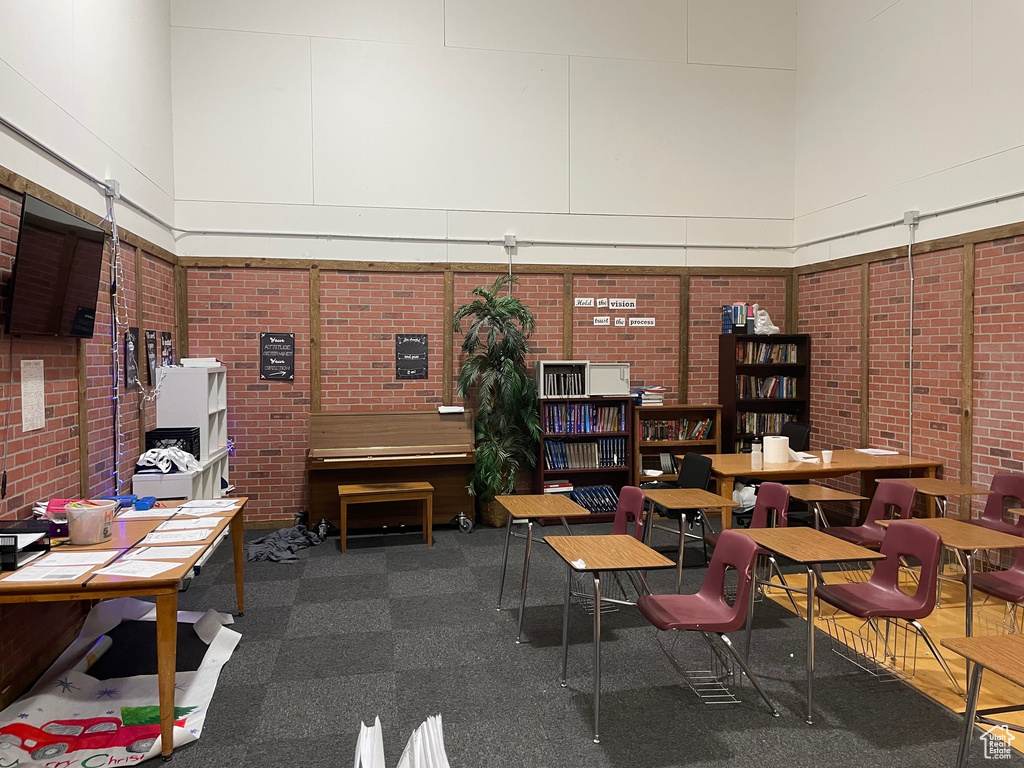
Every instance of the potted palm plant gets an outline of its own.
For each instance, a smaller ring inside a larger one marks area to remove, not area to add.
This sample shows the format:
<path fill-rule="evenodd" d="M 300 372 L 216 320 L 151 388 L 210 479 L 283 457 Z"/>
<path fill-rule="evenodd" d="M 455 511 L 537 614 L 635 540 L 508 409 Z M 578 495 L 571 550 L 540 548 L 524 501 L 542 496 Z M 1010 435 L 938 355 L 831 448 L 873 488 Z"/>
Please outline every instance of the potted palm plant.
<path fill-rule="evenodd" d="M 479 501 L 480 520 L 488 524 L 503 525 L 505 520 L 503 513 L 491 510 L 494 496 L 513 492 L 518 470 L 535 466 L 540 430 L 536 388 L 528 373 L 525 360 L 528 350 L 528 340 L 536 327 L 532 312 L 511 294 L 511 286 L 519 281 L 511 275 L 502 275 L 489 287 L 476 287 L 471 293 L 477 298 L 456 310 L 453 320 L 454 332 L 464 334 L 462 349 L 465 356 L 460 370 L 457 386 L 457 394 L 467 402 L 475 395 L 476 414 L 475 420 L 476 462 L 470 477 L 469 490 Z M 463 320 L 469 321 L 464 333 L 462 326 Z"/>

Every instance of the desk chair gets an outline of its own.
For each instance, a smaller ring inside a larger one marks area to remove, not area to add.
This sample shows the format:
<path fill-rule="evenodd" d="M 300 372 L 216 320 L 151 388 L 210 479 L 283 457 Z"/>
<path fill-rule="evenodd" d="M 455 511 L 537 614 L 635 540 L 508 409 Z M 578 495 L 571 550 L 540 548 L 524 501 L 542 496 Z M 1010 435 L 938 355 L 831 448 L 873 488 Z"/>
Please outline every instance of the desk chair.
<path fill-rule="evenodd" d="M 684 456 L 679 467 L 676 487 L 707 490 L 711 477 L 713 461 L 709 456 L 688 451 Z M 678 555 L 681 565 L 684 549 L 684 538 L 688 535 L 692 538 L 699 538 L 694 534 L 687 534 L 682 523 L 680 510 L 662 510 L 660 514 L 676 521 L 677 528 L 654 524 L 651 525 L 651 532 L 658 530 L 669 532 L 678 536 Z M 706 536 L 709 527 L 705 522 L 704 510 L 697 509 L 697 513 L 690 521 L 691 525 L 698 524 L 701 530 L 700 539 L 702 543 L 704 559 L 702 565 L 707 565 L 709 561 L 707 549 Z"/>
<path fill-rule="evenodd" d="M 878 626 L 877 619 L 904 621 L 914 628 L 923 639 L 961 696 L 965 694 L 920 620 L 930 615 L 936 604 L 938 570 L 942 547 L 941 537 L 930 529 L 910 523 L 893 522 L 889 529 L 880 548 L 886 559 L 877 562 L 870 578 L 867 582 L 819 586 L 815 594 L 820 600 L 851 615 L 865 620 L 885 650 L 885 657 L 889 657 L 888 632 L 883 633 Z M 901 563 L 908 560 L 920 562 L 920 575 L 915 593 L 911 595 L 901 590 L 900 579 Z"/>
<path fill-rule="evenodd" d="M 713 643 L 710 635 L 715 634 L 754 686 L 776 718 L 779 714 L 759 681 L 727 635 L 743 626 L 753 587 L 753 574 L 760 547 L 748 537 L 735 531 L 725 531 L 720 536 L 701 589 L 695 594 L 642 595 L 636 604 L 642 616 L 660 631 L 699 631 L 719 661 L 728 666 L 720 648 Z M 683 669 L 658 637 L 658 645 L 669 661 L 696 692 L 703 684 L 694 682 L 689 672 Z M 735 598 L 730 605 L 725 594 L 725 570 L 732 567 L 737 572 L 738 580 Z M 719 690 L 732 701 L 737 701 L 724 688 L 724 682 L 719 681 Z M 714 701 L 722 701 L 724 697 L 719 692 Z"/>
<path fill-rule="evenodd" d="M 1004 509 L 1024 506 L 1024 474 L 1016 473 L 1000 473 L 993 476 L 990 487 L 992 492 L 987 498 L 986 503 L 979 518 L 970 522 L 995 530 L 1012 535 L 1024 536 L 1024 516 L 1012 521 L 1006 520 Z"/>
<path fill-rule="evenodd" d="M 1017 610 L 1024 602 L 1024 547 L 1016 550 L 1015 558 L 1010 568 L 1003 570 L 993 570 L 978 572 L 972 575 L 973 589 L 1006 602 L 1006 613 L 1003 624 L 1003 629 L 1008 632 L 1020 632 L 1022 628 L 1017 616 Z"/>
<path fill-rule="evenodd" d="M 877 550 L 882 546 L 887 531 L 876 522 L 887 517 L 891 518 L 908 519 L 912 517 L 916 491 L 911 485 L 894 480 L 887 480 L 877 484 L 868 512 L 863 523 L 857 526 L 835 526 L 825 529 L 825 533 L 858 545 Z"/>
<path fill-rule="evenodd" d="M 613 520 L 611 535 L 628 535 L 629 522 L 633 523 L 632 536 L 643 544 L 645 536 L 645 516 L 644 511 L 646 500 L 643 490 L 634 486 L 623 486 L 619 493 L 619 497 Z M 612 574 L 618 589 L 606 589 L 601 598 L 602 610 L 606 612 L 615 610 L 614 605 L 634 605 L 634 601 L 628 600 L 619 572 L 613 570 Z M 593 609 L 593 601 L 592 592 L 585 587 L 583 574 L 572 572 L 573 583 L 571 594 L 585 606 L 588 611 Z M 644 572 L 629 570 L 627 574 L 638 596 L 650 592 Z"/>

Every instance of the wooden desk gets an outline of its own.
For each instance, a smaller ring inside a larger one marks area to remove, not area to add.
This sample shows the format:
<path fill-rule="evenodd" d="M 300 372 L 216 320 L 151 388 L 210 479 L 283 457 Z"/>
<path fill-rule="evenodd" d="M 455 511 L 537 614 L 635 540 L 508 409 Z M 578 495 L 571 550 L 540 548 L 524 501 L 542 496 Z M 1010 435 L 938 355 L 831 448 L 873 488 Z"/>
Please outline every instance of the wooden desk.
<path fill-rule="evenodd" d="M 495 497 L 495 500 L 507 513 L 505 538 L 497 604 L 497 609 L 500 613 L 513 520 L 527 520 L 526 545 L 522 575 L 516 645 L 521 642 L 523 616 L 528 580 L 529 565 L 533 539 L 533 526 L 535 520 L 560 520 L 568 533 L 573 534 L 566 520 L 567 517 L 576 517 L 589 516 L 590 512 L 562 494 L 538 494 L 534 495 L 504 495 Z"/>
<path fill-rule="evenodd" d="M 831 563 L 884 559 L 884 555 L 834 537 L 814 529 L 802 527 L 792 528 L 779 528 L 747 529 L 738 531 L 747 535 L 764 548 L 802 564 L 806 568 L 807 622 L 806 669 L 807 724 L 813 724 L 814 621 L 813 612 L 815 577 L 814 566 Z M 753 614 L 753 598 L 748 607 L 747 633 L 747 649 L 749 654 L 749 643 Z"/>
<path fill-rule="evenodd" d="M 629 535 L 588 535 L 584 536 L 552 536 L 547 538 L 547 542 L 566 563 L 566 584 L 563 608 L 562 659 L 561 687 L 567 686 L 568 624 L 572 571 L 592 573 L 593 578 L 593 633 L 594 723 L 594 743 L 599 743 L 601 648 L 601 597 L 600 574 L 609 571 L 632 570 L 644 570 L 669 567 L 673 565 L 672 561 Z"/>
<path fill-rule="evenodd" d="M 1017 634 L 1007 635 L 942 639 L 942 645 L 960 655 L 974 665 L 969 682 L 963 728 L 956 763 L 957 768 L 966 768 L 976 720 L 985 724 L 997 727 L 1004 724 L 986 715 L 1022 710 L 1024 706 L 1001 707 L 991 710 L 977 711 L 977 703 L 980 692 L 983 672 L 987 668 L 1017 685 L 1024 687 L 1024 637 Z M 1019 726 L 1010 726 L 1015 730 L 1020 730 Z"/>
<path fill-rule="evenodd" d="M 115 521 L 112 540 L 102 544 L 86 546 L 58 545 L 53 551 L 62 552 L 91 551 L 117 551 L 117 555 L 105 564 L 95 566 L 82 576 L 72 581 L 54 582 L 8 582 L 7 578 L 14 572 L 4 572 L 0 577 L 0 603 L 20 603 L 110 599 L 124 597 L 156 597 L 156 613 L 158 685 L 161 737 L 161 754 L 168 760 L 173 750 L 174 696 L 176 656 L 178 588 L 182 579 L 219 539 L 220 534 L 229 527 L 232 535 L 237 607 L 239 615 L 244 614 L 244 567 L 242 510 L 248 499 L 242 497 L 235 506 L 207 517 L 214 525 L 214 533 L 202 541 L 185 543 L 189 545 L 202 545 L 203 549 L 171 570 L 150 578 L 97 575 L 94 571 L 112 564 L 139 545 L 146 535 L 157 527 L 164 519 Z"/>
<path fill-rule="evenodd" d="M 340 549 L 343 554 L 347 548 L 348 509 L 350 505 L 361 504 L 375 504 L 387 502 L 420 502 L 422 511 L 421 522 L 423 530 L 423 539 L 427 542 L 428 546 L 432 546 L 432 512 L 433 486 L 427 482 L 393 482 L 344 485 L 337 486 L 340 506 Z"/>
<path fill-rule="evenodd" d="M 738 506 L 733 500 L 701 489 L 683 488 L 653 489 L 644 491 L 646 499 L 667 510 L 680 511 L 677 574 L 677 592 L 681 584 L 685 539 L 685 528 L 687 521 L 686 510 L 697 510 L 697 517 L 702 518 L 702 508 L 721 508 L 724 516 L 726 508 L 731 512 L 732 508 Z M 646 530 L 646 539 L 650 542 L 653 526 L 649 524 Z"/>
<path fill-rule="evenodd" d="M 802 501 L 810 505 L 815 516 L 814 520 L 816 529 L 830 526 L 825 516 L 820 503 L 830 502 L 866 501 L 866 497 L 837 490 L 829 487 L 816 484 L 786 484 L 790 491 L 791 499 Z"/>
<path fill-rule="evenodd" d="M 900 480 L 914 487 L 920 494 L 934 499 L 941 517 L 946 517 L 946 503 L 948 498 L 952 496 L 964 496 L 987 495 L 992 493 L 991 489 L 947 480 L 933 477 L 920 477 L 918 478 L 901 478 Z M 885 478 L 878 481 L 884 482 Z"/>
<path fill-rule="evenodd" d="M 837 477 L 854 473 L 861 474 L 861 494 L 867 498 L 873 493 L 875 480 L 879 474 L 911 473 L 933 478 L 942 464 L 936 460 L 900 455 L 875 456 L 851 450 L 835 450 L 831 464 L 804 462 L 790 462 L 779 464 L 765 464 L 761 470 L 751 470 L 750 454 L 712 454 L 712 476 L 716 483 L 716 493 L 731 499 L 735 477 L 749 477 L 755 479 L 782 482 Z M 723 529 L 731 528 L 731 510 L 723 509 L 722 523 Z M 934 502 L 929 499 L 928 514 L 934 517 Z M 866 500 L 862 505 L 862 510 L 866 513 Z M 820 457 L 820 451 L 811 453 Z"/>

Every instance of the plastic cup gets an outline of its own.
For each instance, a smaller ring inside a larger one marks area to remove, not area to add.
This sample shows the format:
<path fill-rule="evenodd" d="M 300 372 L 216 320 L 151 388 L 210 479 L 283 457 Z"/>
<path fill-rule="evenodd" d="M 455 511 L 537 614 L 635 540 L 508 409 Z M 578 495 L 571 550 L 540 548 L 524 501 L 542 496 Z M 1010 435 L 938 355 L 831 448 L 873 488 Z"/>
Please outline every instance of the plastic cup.
<path fill-rule="evenodd" d="M 823 464 L 831 464 L 833 456 L 833 450 L 822 450 L 821 454 Z"/>

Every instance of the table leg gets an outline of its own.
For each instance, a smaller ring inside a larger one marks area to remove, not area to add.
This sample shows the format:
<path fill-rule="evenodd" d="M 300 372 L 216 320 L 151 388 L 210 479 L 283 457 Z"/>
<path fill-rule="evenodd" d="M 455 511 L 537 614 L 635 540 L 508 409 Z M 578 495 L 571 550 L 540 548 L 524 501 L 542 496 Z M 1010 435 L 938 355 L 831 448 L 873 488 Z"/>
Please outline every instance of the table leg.
<path fill-rule="evenodd" d="M 875 489 L 877 472 L 865 470 L 860 473 L 860 495 L 866 498 L 860 502 L 860 514 L 853 525 L 858 525 L 866 518 Z"/>
<path fill-rule="evenodd" d="M 967 768 L 974 727 L 978 700 L 984 668 L 980 663 L 975 668 L 970 678 L 969 686 L 964 715 L 964 723 L 956 763 L 957 768 Z"/>
<path fill-rule="evenodd" d="M 965 602 L 965 629 L 967 637 L 972 637 L 973 628 L 973 552 L 969 550 L 962 550 L 965 572 L 965 587 L 966 591 Z M 971 672 L 971 664 L 969 660 L 965 660 L 966 677 L 970 680 Z"/>
<path fill-rule="evenodd" d="M 599 730 L 600 706 L 601 644 L 601 594 L 600 577 L 596 571 L 593 576 L 594 622 L 593 626 L 594 640 L 594 669 L 593 673 L 594 681 L 594 744 L 600 743 Z"/>
<path fill-rule="evenodd" d="M 233 515 L 230 524 L 230 528 L 232 540 L 236 597 L 236 605 L 239 617 L 244 615 L 244 566 L 245 562 L 244 547 L 244 528 L 241 509 Z"/>
<path fill-rule="evenodd" d="M 680 514 L 679 525 L 678 561 L 677 566 L 677 594 L 680 591 L 683 571 L 683 563 L 685 551 L 685 529 L 687 522 L 687 516 L 684 510 Z"/>
<path fill-rule="evenodd" d="M 744 658 L 749 662 L 754 611 L 754 607 L 757 587 L 756 572 L 756 561 L 751 576 L 751 583 L 747 611 L 745 638 Z"/>
<path fill-rule="evenodd" d="M 930 518 L 936 517 L 936 511 L 937 507 L 936 502 L 936 497 L 930 496 L 925 496 L 925 502 L 926 516 Z M 937 473 L 935 467 L 930 467 L 923 470 L 922 476 L 925 477 L 935 478 Z M 945 516 L 943 511 L 943 516 Z"/>
<path fill-rule="evenodd" d="M 506 573 L 508 553 L 513 519 L 510 512 L 507 516 L 505 541 L 502 562 L 502 566 L 499 584 L 499 591 L 496 610 L 500 612 L 503 589 Z"/>
<path fill-rule="evenodd" d="M 520 606 L 519 607 L 518 629 L 516 643 L 520 645 L 523 622 L 524 611 L 527 589 L 529 566 L 532 546 L 533 524 L 533 520 L 527 522 L 527 536 L 522 577 Z"/>
<path fill-rule="evenodd" d="M 572 568 L 566 563 L 566 580 L 563 606 L 562 647 L 562 668 L 560 684 L 561 687 L 566 687 L 567 681 L 568 635 L 569 611 L 571 596 Z"/>
<path fill-rule="evenodd" d="M 156 595 L 158 690 L 161 742 L 161 754 L 165 761 L 170 759 L 173 751 L 174 700 L 175 688 L 177 622 L 177 590 L 166 594 Z"/>
<path fill-rule="evenodd" d="M 806 661 L 807 683 L 807 716 L 806 721 L 809 725 L 813 724 L 812 714 L 814 661 L 814 627 L 813 608 L 815 581 L 814 573 L 812 567 L 807 567 L 807 652 Z"/>
<path fill-rule="evenodd" d="M 347 542 L 347 510 L 348 504 L 347 500 L 342 500 L 340 504 L 340 545 L 342 553 L 346 552 Z"/>
<path fill-rule="evenodd" d="M 432 493 L 429 493 L 424 501 L 424 536 L 427 542 L 428 546 L 432 547 Z"/>
<path fill-rule="evenodd" d="M 734 477 L 719 477 L 718 482 L 717 494 L 729 499 L 733 499 Z M 732 507 L 724 506 L 721 509 L 722 530 L 726 530 L 731 529 Z"/>

